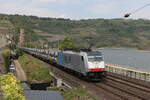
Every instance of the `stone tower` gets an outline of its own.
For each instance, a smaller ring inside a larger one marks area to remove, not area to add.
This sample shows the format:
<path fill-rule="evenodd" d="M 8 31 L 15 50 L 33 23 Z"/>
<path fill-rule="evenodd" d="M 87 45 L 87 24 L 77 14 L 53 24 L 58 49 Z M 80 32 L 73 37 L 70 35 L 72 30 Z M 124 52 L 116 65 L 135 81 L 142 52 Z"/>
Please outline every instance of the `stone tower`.
<path fill-rule="evenodd" d="M 20 29 L 20 36 L 19 41 L 19 45 L 22 45 L 24 42 L 24 29 Z"/>

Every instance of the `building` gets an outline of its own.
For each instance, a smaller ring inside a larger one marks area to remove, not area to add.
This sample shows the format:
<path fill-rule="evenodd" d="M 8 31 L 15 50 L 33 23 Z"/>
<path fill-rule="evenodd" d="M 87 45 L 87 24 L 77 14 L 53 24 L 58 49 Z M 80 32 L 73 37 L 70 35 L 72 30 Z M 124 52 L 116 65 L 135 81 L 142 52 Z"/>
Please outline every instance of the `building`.
<path fill-rule="evenodd" d="M 37 90 L 25 90 L 24 92 L 25 96 L 27 99 L 28 100 L 64 100 L 64 99 L 60 94 L 59 92 L 55 91 L 43 91 L 39 90 L 41 91 Z"/>

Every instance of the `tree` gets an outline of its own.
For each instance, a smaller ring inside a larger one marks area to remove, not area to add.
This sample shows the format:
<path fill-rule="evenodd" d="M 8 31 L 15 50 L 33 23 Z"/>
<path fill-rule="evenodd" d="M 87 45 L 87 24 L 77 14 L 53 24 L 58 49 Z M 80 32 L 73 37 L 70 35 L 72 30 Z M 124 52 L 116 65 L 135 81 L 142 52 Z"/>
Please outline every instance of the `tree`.
<path fill-rule="evenodd" d="M 59 46 L 60 44 L 59 48 L 60 47 L 59 49 L 65 49 L 76 48 L 76 44 L 75 43 L 72 39 L 68 38 L 66 38 L 61 42 L 60 42 Z"/>

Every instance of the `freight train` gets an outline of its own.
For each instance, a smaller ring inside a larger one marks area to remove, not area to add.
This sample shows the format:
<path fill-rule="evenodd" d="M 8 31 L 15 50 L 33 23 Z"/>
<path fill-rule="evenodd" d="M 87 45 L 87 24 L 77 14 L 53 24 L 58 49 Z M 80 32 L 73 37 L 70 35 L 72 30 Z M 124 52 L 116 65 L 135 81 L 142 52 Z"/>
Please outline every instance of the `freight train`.
<path fill-rule="evenodd" d="M 31 54 L 47 62 L 53 64 L 55 64 L 60 67 L 59 68 L 63 69 L 72 73 L 76 73 L 74 74 L 77 75 L 81 77 L 83 77 L 90 80 L 101 80 L 104 76 L 105 78 L 106 74 L 104 62 L 101 52 L 97 51 L 76 51 L 68 50 L 64 51 L 60 50 L 47 50 L 31 48 L 19 48 L 26 52 Z"/>

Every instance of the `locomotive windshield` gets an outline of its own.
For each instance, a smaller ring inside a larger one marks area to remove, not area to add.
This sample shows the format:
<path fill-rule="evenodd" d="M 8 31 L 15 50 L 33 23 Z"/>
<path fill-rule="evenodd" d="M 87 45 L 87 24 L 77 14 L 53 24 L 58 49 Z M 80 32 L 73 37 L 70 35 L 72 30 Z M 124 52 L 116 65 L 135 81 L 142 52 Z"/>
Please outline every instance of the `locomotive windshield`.
<path fill-rule="evenodd" d="M 89 61 L 93 61 L 91 62 L 96 61 L 103 61 L 102 55 L 101 52 L 97 51 L 93 51 L 91 52 L 87 52 L 88 60 Z"/>
<path fill-rule="evenodd" d="M 93 61 L 91 62 L 96 61 L 103 61 L 103 60 L 102 56 L 88 56 L 88 61 Z"/>
<path fill-rule="evenodd" d="M 87 52 L 88 60 L 89 61 L 93 61 L 91 62 L 96 61 L 103 61 L 102 55 L 101 52 L 97 51 L 93 51 L 91 52 Z"/>

